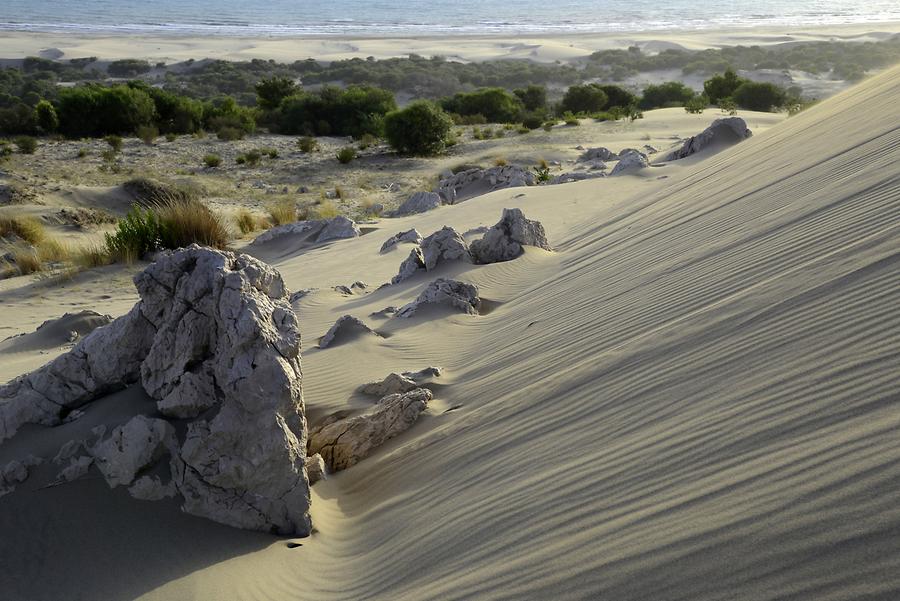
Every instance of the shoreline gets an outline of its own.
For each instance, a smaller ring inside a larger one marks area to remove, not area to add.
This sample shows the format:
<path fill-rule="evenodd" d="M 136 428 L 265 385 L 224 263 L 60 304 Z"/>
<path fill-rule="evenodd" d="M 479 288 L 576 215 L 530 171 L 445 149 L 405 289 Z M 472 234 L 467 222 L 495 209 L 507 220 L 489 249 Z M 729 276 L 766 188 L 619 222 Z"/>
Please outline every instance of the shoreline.
<path fill-rule="evenodd" d="M 261 59 L 288 62 L 310 58 L 326 61 L 372 57 L 380 59 L 417 54 L 428 57 L 440 55 L 450 59 L 471 62 L 502 59 L 527 59 L 539 62 L 573 61 L 598 50 L 624 48 L 637 44 L 651 51 L 678 48 L 690 50 L 739 45 L 770 45 L 793 42 L 826 41 L 876 41 L 900 33 L 900 21 L 846 25 L 831 25 L 794 28 L 753 27 L 703 30 L 653 30 L 641 32 L 578 33 L 517 36 L 506 34 L 489 35 L 353 36 L 322 34 L 299 37 L 262 36 L 258 37 L 112 34 L 40 33 L 4 31 L 0 35 L 0 58 L 8 61 L 32 56 L 65 59 L 94 56 L 102 60 L 135 59 L 169 62 L 206 59 L 241 60 Z"/>

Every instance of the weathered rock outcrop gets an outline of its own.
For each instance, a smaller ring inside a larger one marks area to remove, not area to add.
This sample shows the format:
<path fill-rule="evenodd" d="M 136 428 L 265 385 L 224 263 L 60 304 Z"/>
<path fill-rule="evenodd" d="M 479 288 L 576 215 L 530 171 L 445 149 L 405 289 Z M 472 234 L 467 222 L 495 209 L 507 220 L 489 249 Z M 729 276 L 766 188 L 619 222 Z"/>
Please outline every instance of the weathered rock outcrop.
<path fill-rule="evenodd" d="M 519 256 L 523 252 L 522 245 L 533 246 L 550 250 L 544 229 L 540 222 L 527 219 L 519 208 L 504 208 L 500 221 L 491 228 L 481 239 L 473 241 L 470 247 L 471 254 L 476 263 L 486 264 L 511 260 Z"/>
<path fill-rule="evenodd" d="M 589 148 L 578 158 L 578 162 L 601 161 L 617 160 L 618 156 L 607 148 L 603 147 L 598 147 L 596 148 Z"/>
<path fill-rule="evenodd" d="M 418 383 L 421 383 L 432 378 L 439 377 L 442 375 L 443 369 L 439 367 L 430 366 L 414 372 L 403 372 L 401 375 Z"/>
<path fill-rule="evenodd" d="M 14 491 L 17 485 L 25 481 L 30 475 L 31 469 L 41 464 L 44 460 L 33 455 L 29 455 L 23 459 L 11 461 L 0 469 L 0 497 L 1 497 Z"/>
<path fill-rule="evenodd" d="M 286 236 L 301 238 L 308 243 L 320 243 L 332 240 L 358 237 L 361 232 L 356 223 L 344 216 L 339 216 L 329 219 L 313 220 L 290 223 L 271 228 L 256 238 L 250 245 L 264 244 Z"/>
<path fill-rule="evenodd" d="M 435 269 L 441 263 L 452 261 L 472 262 L 468 244 L 462 236 L 453 228 L 444 225 L 442 229 L 426 237 L 418 248 L 413 249 L 408 257 L 401 265 L 398 275 L 391 280 L 394 285 L 409 278 L 421 269 L 428 271 Z"/>
<path fill-rule="evenodd" d="M 745 120 L 739 117 L 718 118 L 702 132 L 686 140 L 681 147 L 668 154 L 665 160 L 671 161 L 682 159 L 708 148 L 729 146 L 740 142 L 752 136 L 752 132 L 747 126 Z"/>
<path fill-rule="evenodd" d="M 591 171 L 587 172 L 574 172 L 564 173 L 554 177 L 547 183 L 550 185 L 555 185 L 606 177 L 606 173 L 602 171 Z"/>
<path fill-rule="evenodd" d="M 300 333 L 280 275 L 272 268 L 248 256 L 191 246 L 165 255 L 134 278 L 141 300 L 128 314 L 86 336 L 75 348 L 47 365 L 0 388 L 0 421 L 3 437 L 11 436 L 22 423 L 56 424 L 67 410 L 138 381 L 164 416 L 188 420 L 185 434 L 176 437 L 166 419 L 135 418 L 89 448 L 110 485 L 127 484 L 167 452 L 175 489 L 182 495 L 184 511 L 237 527 L 305 536 L 309 531 L 309 494 L 305 468 L 306 424 L 301 390 Z M 94 436 L 103 437 L 104 428 L 98 428 Z"/>
<path fill-rule="evenodd" d="M 415 300 L 402 307 L 394 317 L 408 318 L 413 316 L 423 305 L 444 305 L 468 314 L 477 315 L 481 304 L 476 285 L 450 279 L 440 278 L 430 283 L 419 295 Z"/>
<path fill-rule="evenodd" d="M 650 166 L 647 155 L 635 149 L 625 149 L 619 153 L 619 160 L 609 175 L 613 176 L 629 172 L 633 172 Z"/>
<path fill-rule="evenodd" d="M 423 240 L 421 235 L 415 228 L 407 231 L 396 234 L 384 242 L 380 250 L 382 254 L 392 249 L 401 243 L 406 243 L 421 244 L 422 240 Z"/>
<path fill-rule="evenodd" d="M 393 394 L 380 399 L 373 409 L 364 414 L 334 421 L 326 421 L 325 425 L 312 429 L 309 438 L 309 455 L 320 454 L 329 470 L 338 471 L 352 466 L 370 455 L 375 448 L 411 427 L 427 407 L 428 402 L 432 400 L 432 393 L 426 389 L 416 389 L 402 394 Z"/>
<path fill-rule="evenodd" d="M 376 396 L 380 398 L 390 394 L 403 393 L 413 390 L 419 387 L 417 382 L 400 374 L 392 372 L 382 380 L 368 383 L 359 387 L 359 392 L 369 395 Z"/>
<path fill-rule="evenodd" d="M 496 190 L 515 187 L 530 186 L 535 185 L 535 175 L 526 168 L 515 165 L 508 165 L 484 169 L 472 168 L 439 180 L 437 191 L 445 204 L 454 204 L 461 201 Z"/>
<path fill-rule="evenodd" d="M 362 334 L 367 334 L 378 335 L 369 326 L 359 318 L 349 315 L 344 315 L 339 318 L 319 341 L 319 347 L 325 349 L 341 339 L 356 336 Z"/>
<path fill-rule="evenodd" d="M 421 213 L 440 207 L 442 203 L 440 195 L 434 192 L 424 192 L 420 191 L 413 194 L 394 211 L 394 216 L 403 216 Z"/>

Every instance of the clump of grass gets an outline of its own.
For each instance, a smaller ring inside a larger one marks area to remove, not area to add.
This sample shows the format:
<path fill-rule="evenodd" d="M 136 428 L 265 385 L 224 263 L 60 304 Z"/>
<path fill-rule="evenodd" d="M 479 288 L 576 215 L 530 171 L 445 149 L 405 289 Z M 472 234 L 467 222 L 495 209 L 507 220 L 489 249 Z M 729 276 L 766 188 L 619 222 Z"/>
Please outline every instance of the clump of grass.
<path fill-rule="evenodd" d="M 551 132 L 556 124 L 555 122 L 549 121 L 542 126 L 544 131 L 547 132 Z"/>
<path fill-rule="evenodd" d="M 46 235 L 45 229 L 39 220 L 33 217 L 0 217 L 0 237 L 7 237 L 14 235 L 32 245 L 36 246 L 45 240 Z"/>
<path fill-rule="evenodd" d="M 527 127 L 523 126 L 519 126 L 518 128 L 517 126 L 516 132 L 520 135 L 528 134 L 531 130 Z"/>
<path fill-rule="evenodd" d="M 380 216 L 384 208 L 381 204 L 370 198 L 366 198 L 360 203 L 360 207 L 366 215 Z"/>
<path fill-rule="evenodd" d="M 116 260 L 131 263 L 156 250 L 161 247 L 161 225 L 155 212 L 150 209 L 134 205 L 127 215 L 118 222 L 116 231 L 105 235 L 106 248 L 110 256 Z"/>
<path fill-rule="evenodd" d="M 496 157 L 493 163 L 495 167 L 500 167 L 507 166 L 508 164 L 507 160 L 503 157 Z"/>
<path fill-rule="evenodd" d="M 104 138 L 107 143 L 110 147 L 113 152 L 117 153 L 121 151 L 123 146 L 123 141 L 121 137 L 117 135 L 109 135 Z"/>
<path fill-rule="evenodd" d="M 159 204 L 164 204 L 174 200 L 198 200 L 203 192 L 201 187 L 184 182 L 176 185 L 163 183 L 147 178 L 139 177 L 124 182 L 123 187 L 139 204 L 149 207 Z"/>
<path fill-rule="evenodd" d="M 342 164 L 346 164 L 350 162 L 356 158 L 357 154 L 356 150 L 352 147 L 344 147 L 339 150 L 336 154 L 337 160 Z"/>
<path fill-rule="evenodd" d="M 339 210 L 336 204 L 329 200 L 322 200 L 309 211 L 309 217 L 313 219 L 332 219 L 340 214 Z"/>
<path fill-rule="evenodd" d="M 259 221 L 256 216 L 246 209 L 241 209 L 234 215 L 234 220 L 237 227 L 241 234 L 246 235 L 259 229 Z"/>
<path fill-rule="evenodd" d="M 236 163 L 241 165 L 245 164 L 252 167 L 258 165 L 262 157 L 261 153 L 256 150 L 251 150 L 247 152 L 237 156 L 236 159 Z"/>
<path fill-rule="evenodd" d="M 577 116 L 570 112 L 565 112 L 562 116 L 564 122 L 566 126 L 580 126 L 580 121 Z"/>
<path fill-rule="evenodd" d="M 217 154 L 206 154 L 203 159 L 204 164 L 209 168 L 214 168 L 220 166 L 222 161 L 221 157 Z"/>
<path fill-rule="evenodd" d="M 378 140 L 375 136 L 369 133 L 366 133 L 361 136 L 358 144 L 360 149 L 361 150 L 365 150 L 377 144 Z"/>
<path fill-rule="evenodd" d="M 166 141 L 169 142 L 174 142 L 178 138 L 177 134 L 173 133 L 167 133 L 165 136 Z"/>
<path fill-rule="evenodd" d="M 145 145 L 152 146 L 155 140 L 159 135 L 159 130 L 154 126 L 145 126 L 137 127 L 136 133 L 137 137 L 142 140 Z"/>
<path fill-rule="evenodd" d="M 68 246 L 55 239 L 47 238 L 37 248 L 37 254 L 42 263 L 51 262 L 64 262 L 69 260 L 71 252 Z"/>
<path fill-rule="evenodd" d="M 274 203 L 269 206 L 268 209 L 269 218 L 273 225 L 278 226 L 297 221 L 298 217 L 296 206 L 292 203 L 284 202 L 279 203 Z"/>
<path fill-rule="evenodd" d="M 87 148 L 82 147 L 78 150 L 77 154 L 77 158 L 85 158 L 88 154 L 89 152 Z"/>
<path fill-rule="evenodd" d="M 337 198 L 344 200 L 346 193 L 342 186 L 338 185 L 336 185 L 334 189 L 334 197 Z"/>
<path fill-rule="evenodd" d="M 88 269 L 107 265 L 112 262 L 112 257 L 108 249 L 103 245 L 93 243 L 76 248 L 71 251 L 71 258 L 73 263 L 78 267 L 84 269 Z"/>
<path fill-rule="evenodd" d="M 266 147 L 258 150 L 265 155 L 272 159 L 278 159 L 279 154 L 276 148 L 270 147 Z"/>
<path fill-rule="evenodd" d="M 39 257 L 37 249 L 20 246 L 15 246 L 11 251 L 13 261 L 19 274 L 24 275 L 28 275 L 43 270 L 43 263 Z"/>
<path fill-rule="evenodd" d="M 38 145 L 37 141 L 34 137 L 28 136 L 17 136 L 13 141 L 21 154 L 34 154 Z"/>
<path fill-rule="evenodd" d="M 297 145 L 300 151 L 304 153 L 311 153 L 317 150 L 319 146 L 317 140 L 313 137 L 309 136 L 305 136 L 297 139 Z"/>

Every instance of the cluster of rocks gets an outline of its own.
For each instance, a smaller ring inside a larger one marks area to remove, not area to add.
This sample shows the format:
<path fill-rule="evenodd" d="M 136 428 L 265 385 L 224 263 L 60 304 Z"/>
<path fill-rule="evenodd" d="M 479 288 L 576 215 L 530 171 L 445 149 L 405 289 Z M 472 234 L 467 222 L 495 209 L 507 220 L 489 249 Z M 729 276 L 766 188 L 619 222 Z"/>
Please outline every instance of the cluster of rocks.
<path fill-rule="evenodd" d="M 301 385 L 300 332 L 281 277 L 273 268 L 247 256 L 192 246 L 162 256 L 134 279 L 141 299 L 129 313 L 85 337 L 74 348 L 43 367 L 0 387 L 0 441 L 11 437 L 25 424 L 57 425 L 68 413 L 109 392 L 137 384 L 152 398 L 161 417 L 138 416 L 89 442 L 85 456 L 70 455 L 69 471 L 60 478 L 74 477 L 94 464 L 111 486 L 126 486 L 138 498 L 154 498 L 178 493 L 186 512 L 237 527 L 302 536 L 310 532 L 308 479 L 305 471 L 307 432 Z M 163 474 L 144 479 L 150 469 Z"/>
<path fill-rule="evenodd" d="M 474 168 L 465 170 L 455 174 L 448 172 L 442 175 L 436 190 L 444 204 L 453 204 L 492 191 L 501 189 L 536 185 L 535 174 L 524 167 L 516 165 L 505 165 L 486 169 Z"/>
<path fill-rule="evenodd" d="M 702 132 L 684 141 L 681 147 L 668 154 L 665 160 L 672 161 L 682 159 L 708 148 L 728 146 L 742 141 L 752 136 L 752 132 L 747 126 L 745 120 L 739 117 L 727 117 L 716 120 Z"/>
<path fill-rule="evenodd" d="M 356 281 L 349 286 L 343 285 L 334 286 L 334 291 L 346 296 L 351 296 L 359 293 L 363 293 L 368 287 L 367 283 L 360 281 Z M 292 302 L 293 300 L 293 294 L 292 296 Z"/>
<path fill-rule="evenodd" d="M 647 155 L 640 151 L 635 149 L 625 149 L 619 153 L 619 159 L 609 176 L 614 176 L 639 170 L 650 166 L 649 160 Z"/>
<path fill-rule="evenodd" d="M 415 300 L 403 306 L 396 312 L 395 317 L 408 318 L 416 314 L 424 305 L 442 305 L 472 315 L 478 315 L 481 305 L 481 300 L 478 294 L 478 290 L 475 285 L 457 280 L 445 278 L 438 278 L 427 285 L 425 289 L 419 294 Z"/>
<path fill-rule="evenodd" d="M 539 222 L 527 219 L 519 208 L 503 209 L 501 220 L 486 231 L 481 239 L 473 241 L 471 245 L 454 229 L 447 226 L 423 239 L 401 264 L 398 274 L 392 280 L 392 285 L 403 282 L 422 270 L 431 271 L 444 262 L 455 261 L 483 264 L 512 260 L 521 254 L 523 246 L 534 246 L 550 250 L 543 227 Z"/>
<path fill-rule="evenodd" d="M 338 216 L 333 218 L 316 220 L 300 221 L 273 227 L 256 238 L 250 245 L 263 244 L 286 236 L 302 238 L 307 243 L 321 243 L 332 240 L 359 237 L 361 233 L 357 224 L 345 216 Z"/>

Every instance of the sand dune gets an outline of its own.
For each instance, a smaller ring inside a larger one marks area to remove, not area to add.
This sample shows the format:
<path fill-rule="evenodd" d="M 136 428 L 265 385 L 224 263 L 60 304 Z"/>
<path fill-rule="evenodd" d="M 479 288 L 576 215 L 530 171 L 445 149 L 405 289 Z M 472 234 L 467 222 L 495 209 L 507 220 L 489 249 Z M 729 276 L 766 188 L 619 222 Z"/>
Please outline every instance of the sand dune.
<path fill-rule="evenodd" d="M 897 599 L 900 595 L 900 444 L 895 433 L 900 422 L 900 169 L 900 69 L 894 69 L 714 156 L 647 169 L 635 175 L 551 187 L 499 191 L 462 204 L 391 221 L 389 229 L 305 251 L 275 263 L 293 289 L 319 287 L 295 303 L 304 333 L 304 392 L 311 419 L 367 404 L 354 390 L 389 373 L 439 365 L 446 369 L 433 388 L 436 399 L 416 425 L 359 464 L 313 487 L 314 536 L 293 542 L 229 529 L 183 515 L 173 505 L 133 502 L 94 479 L 42 490 L 39 477 L 0 501 L 1 556 L 0 589 L 22 599 L 579 599 L 654 600 Z M 450 265 L 387 288 L 344 297 L 329 288 L 361 279 L 376 286 L 394 276 L 406 250 L 378 253 L 387 236 L 414 226 L 425 235 L 447 224 L 461 231 L 494 223 L 510 205 L 543 222 L 554 252 L 531 249 L 515 261 L 484 266 Z M 493 309 L 482 315 L 431 315 L 402 323 L 370 314 L 411 300 L 438 275 L 473 282 Z M 388 336 L 355 339 L 330 349 L 314 349 L 315 341 L 344 313 L 359 317 Z M 0 460 L 20 449 L 13 444 L 0 449 Z"/>

